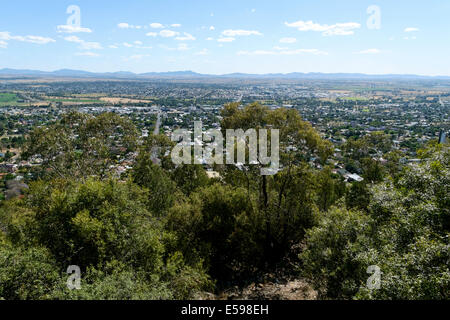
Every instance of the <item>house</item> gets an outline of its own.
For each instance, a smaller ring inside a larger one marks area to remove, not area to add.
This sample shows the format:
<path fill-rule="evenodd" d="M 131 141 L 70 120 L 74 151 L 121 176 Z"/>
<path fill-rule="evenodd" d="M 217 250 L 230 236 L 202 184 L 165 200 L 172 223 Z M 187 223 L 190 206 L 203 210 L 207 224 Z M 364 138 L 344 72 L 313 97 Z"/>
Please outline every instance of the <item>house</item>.
<path fill-rule="evenodd" d="M 220 176 L 219 172 L 213 171 L 207 171 L 206 173 L 209 179 L 219 179 L 220 177 Z"/>
<path fill-rule="evenodd" d="M 346 178 L 348 182 L 356 181 L 357 182 L 361 182 L 365 179 L 363 178 L 357 174 L 349 174 L 345 176 L 347 177 Z"/>

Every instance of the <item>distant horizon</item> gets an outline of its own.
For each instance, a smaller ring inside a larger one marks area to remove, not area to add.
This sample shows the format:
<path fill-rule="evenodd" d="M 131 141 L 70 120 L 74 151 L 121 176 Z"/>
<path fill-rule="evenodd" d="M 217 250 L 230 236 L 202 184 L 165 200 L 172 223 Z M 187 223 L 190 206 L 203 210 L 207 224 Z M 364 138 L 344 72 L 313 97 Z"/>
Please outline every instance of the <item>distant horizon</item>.
<path fill-rule="evenodd" d="M 0 75 L 32 75 L 25 72 L 41 73 L 56 74 L 59 72 L 77 72 L 95 75 L 118 74 L 129 74 L 137 76 L 152 74 L 183 74 L 181 73 L 190 74 L 201 76 L 217 76 L 217 77 L 234 75 L 255 76 L 268 76 L 272 75 L 281 76 L 287 76 L 296 74 L 303 75 L 322 75 L 326 76 L 339 75 L 347 76 L 354 75 L 358 75 L 370 77 L 381 77 L 386 76 L 403 77 L 443 78 L 450 78 L 450 75 L 432 75 L 409 73 L 373 73 L 351 72 L 304 72 L 300 71 L 284 72 L 258 73 L 235 72 L 225 73 L 204 73 L 192 70 L 179 70 L 157 71 L 149 71 L 135 72 L 127 70 L 110 71 L 100 72 L 78 69 L 65 68 L 49 70 L 35 69 L 25 69 L 5 67 L 0 69 Z M 12 71 L 15 73 L 8 74 L 7 71 Z"/>

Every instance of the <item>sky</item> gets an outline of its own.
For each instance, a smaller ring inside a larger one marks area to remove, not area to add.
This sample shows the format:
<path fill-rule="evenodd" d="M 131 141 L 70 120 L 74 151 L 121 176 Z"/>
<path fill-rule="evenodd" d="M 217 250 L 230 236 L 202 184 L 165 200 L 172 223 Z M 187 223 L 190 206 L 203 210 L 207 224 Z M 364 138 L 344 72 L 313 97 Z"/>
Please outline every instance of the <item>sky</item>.
<path fill-rule="evenodd" d="M 10 1 L 0 0 L 0 68 L 30 69 L 48 71 L 63 69 L 74 69 L 95 72 L 129 71 L 139 73 L 191 70 L 199 73 L 220 74 L 239 72 L 256 74 L 302 72 L 385 74 L 410 74 L 450 76 L 450 1 L 446 0 L 378 0 L 256 0 L 208 0 L 68 0 Z"/>

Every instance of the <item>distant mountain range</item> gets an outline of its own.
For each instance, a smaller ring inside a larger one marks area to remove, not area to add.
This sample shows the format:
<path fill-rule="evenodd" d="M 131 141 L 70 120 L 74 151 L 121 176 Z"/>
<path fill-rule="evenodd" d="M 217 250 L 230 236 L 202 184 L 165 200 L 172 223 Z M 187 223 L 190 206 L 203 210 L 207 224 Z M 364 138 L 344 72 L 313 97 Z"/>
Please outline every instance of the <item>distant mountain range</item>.
<path fill-rule="evenodd" d="M 81 78 L 129 79 L 212 79 L 216 78 L 241 79 L 305 79 L 328 80 L 381 80 L 385 79 L 400 80 L 450 80 L 450 76 L 427 76 L 407 74 L 396 74 L 374 75 L 358 73 L 301 73 L 297 72 L 284 74 L 280 73 L 262 74 L 257 74 L 235 73 L 220 75 L 202 74 L 191 71 L 157 72 L 142 73 L 140 74 L 125 71 L 101 73 L 96 73 L 79 70 L 63 69 L 51 72 L 35 70 L 30 70 L 10 69 L 0 69 L 0 76 L 42 77 Z"/>

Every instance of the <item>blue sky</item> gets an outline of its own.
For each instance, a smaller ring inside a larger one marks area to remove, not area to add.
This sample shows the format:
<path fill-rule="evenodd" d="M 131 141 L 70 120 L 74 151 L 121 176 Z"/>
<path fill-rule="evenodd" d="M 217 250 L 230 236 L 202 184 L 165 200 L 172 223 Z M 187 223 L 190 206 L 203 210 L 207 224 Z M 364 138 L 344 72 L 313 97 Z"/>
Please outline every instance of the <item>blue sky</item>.
<path fill-rule="evenodd" d="M 129 0 L 125 1 L 85 0 L 72 0 L 8 1 L 2 0 L 0 14 L 0 68 L 40 69 L 48 71 L 65 68 L 102 72 L 114 71 L 151 72 L 190 70 L 203 73 L 220 74 L 236 72 L 255 73 L 322 72 L 356 72 L 376 74 L 396 73 L 401 74 L 450 75 L 450 1 L 438 0 L 419 1 L 311 0 L 229 0 L 225 1 L 183 0 Z M 77 25 L 76 12 L 66 13 L 70 5 L 79 6 L 81 24 Z"/>

